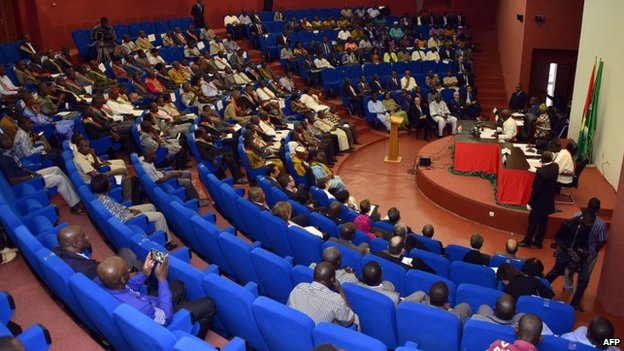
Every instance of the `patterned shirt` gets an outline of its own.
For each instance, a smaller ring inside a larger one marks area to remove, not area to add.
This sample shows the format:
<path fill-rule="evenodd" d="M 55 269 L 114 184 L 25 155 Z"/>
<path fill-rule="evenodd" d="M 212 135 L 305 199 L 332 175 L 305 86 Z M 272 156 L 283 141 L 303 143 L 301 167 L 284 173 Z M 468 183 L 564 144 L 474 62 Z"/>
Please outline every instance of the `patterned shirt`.
<path fill-rule="evenodd" d="M 287 305 L 307 315 L 316 323 L 324 322 L 335 323 L 345 326 L 352 324 L 355 319 L 355 315 L 340 295 L 319 282 L 315 281 L 311 283 L 301 283 L 296 286 L 290 294 Z"/>
<path fill-rule="evenodd" d="M 123 223 L 125 223 L 135 217 L 125 206 L 118 203 L 111 198 L 107 195 L 101 194 L 95 194 L 95 196 L 109 212 Z"/>
<path fill-rule="evenodd" d="M 44 150 L 44 146 L 39 146 L 35 147 L 28 133 L 21 128 L 19 128 L 16 133 L 14 139 L 13 143 L 13 147 L 14 155 L 19 158 L 26 157 L 30 156 L 34 154 L 40 153 Z"/>
<path fill-rule="evenodd" d="M 590 252 L 592 255 L 596 254 L 596 250 L 599 245 L 607 240 L 607 231 L 605 222 L 600 218 L 596 215 L 595 221 L 591 229 L 589 236 L 589 241 L 588 245 Z M 573 218 L 581 216 L 581 212 L 577 212 L 571 217 Z"/>

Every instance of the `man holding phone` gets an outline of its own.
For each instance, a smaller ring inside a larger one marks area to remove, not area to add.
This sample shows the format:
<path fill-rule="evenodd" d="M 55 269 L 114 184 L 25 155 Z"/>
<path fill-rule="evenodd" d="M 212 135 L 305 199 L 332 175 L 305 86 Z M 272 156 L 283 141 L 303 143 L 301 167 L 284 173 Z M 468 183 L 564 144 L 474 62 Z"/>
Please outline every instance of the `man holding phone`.
<path fill-rule="evenodd" d="M 199 322 L 200 327 L 196 337 L 204 339 L 212 324 L 215 312 L 215 305 L 213 300 L 209 298 L 202 298 L 187 302 L 185 285 L 177 280 L 170 283 L 167 281 L 169 266 L 169 260 L 168 255 L 164 255 L 162 262 L 156 262 L 150 253 L 146 257 L 141 271 L 130 278 L 130 269 L 123 259 L 117 256 L 108 257 L 98 265 L 96 282 L 100 284 L 119 301 L 135 308 L 162 325 L 168 325 L 172 320 L 175 312 L 181 309 L 185 309 L 190 312 L 193 323 Z M 153 270 L 158 283 L 158 290 L 155 296 L 141 294 L 140 289 Z"/>

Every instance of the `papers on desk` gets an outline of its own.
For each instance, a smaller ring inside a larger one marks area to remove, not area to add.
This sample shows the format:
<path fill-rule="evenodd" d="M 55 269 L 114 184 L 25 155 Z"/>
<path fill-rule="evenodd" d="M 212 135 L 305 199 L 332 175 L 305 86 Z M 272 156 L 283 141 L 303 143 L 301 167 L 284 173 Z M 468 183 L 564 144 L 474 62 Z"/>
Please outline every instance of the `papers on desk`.
<path fill-rule="evenodd" d="M 91 95 L 92 93 L 92 86 L 90 85 L 86 85 L 88 86 L 84 86 L 84 89 L 87 94 Z"/>
<path fill-rule="evenodd" d="M 316 228 L 312 226 L 308 226 L 303 228 L 305 229 L 305 230 L 312 234 L 321 238 L 323 238 L 323 233 Z"/>
<path fill-rule="evenodd" d="M 227 135 L 226 133 L 226 139 L 230 139 L 234 136 L 233 135 L 232 133 L 228 133 Z"/>
<path fill-rule="evenodd" d="M 116 122 L 123 121 L 124 117 L 121 115 L 114 115 L 110 117 L 112 120 Z"/>
<path fill-rule="evenodd" d="M 55 115 L 62 117 L 64 117 L 70 114 L 72 112 L 70 111 L 63 111 L 59 112 Z"/>
<path fill-rule="evenodd" d="M 294 130 L 294 123 L 288 123 L 286 124 L 288 129 L 289 130 Z"/>
<path fill-rule="evenodd" d="M 529 165 L 530 166 L 529 171 L 534 172 L 539 168 L 543 167 L 542 166 L 541 160 L 537 159 L 527 159 L 527 161 Z"/>
<path fill-rule="evenodd" d="M 538 154 L 534 147 L 530 149 L 528 148 L 528 144 L 514 143 L 513 146 L 516 147 L 520 148 L 523 151 L 524 155 L 529 157 L 536 156 L 540 156 L 542 155 Z"/>
<path fill-rule="evenodd" d="M 144 111 L 142 110 L 133 110 L 129 113 L 134 116 L 139 117 L 142 115 L 143 115 Z"/>
<path fill-rule="evenodd" d="M 200 42 L 197 43 L 197 49 L 202 50 L 205 48 L 205 44 L 204 43 L 200 41 Z"/>
<path fill-rule="evenodd" d="M 155 34 L 149 34 L 147 37 L 147 38 L 150 42 L 154 42 L 156 39 L 156 38 Z"/>
<path fill-rule="evenodd" d="M 412 261 L 413 259 L 409 257 L 403 257 L 402 260 L 401 260 L 403 264 L 410 266 L 412 265 Z"/>
<path fill-rule="evenodd" d="M 480 138 L 483 139 L 496 139 L 497 135 L 494 130 L 490 129 L 485 129 L 481 131 L 480 132 Z"/>
<path fill-rule="evenodd" d="M 235 132 L 237 132 L 241 129 L 243 128 L 237 123 L 233 125 L 232 124 L 232 128 L 233 128 Z"/>
<path fill-rule="evenodd" d="M 102 70 L 100 71 L 105 72 L 106 70 L 106 68 L 104 64 L 102 63 L 101 62 L 98 66 L 99 70 Z"/>
<path fill-rule="evenodd" d="M 512 117 L 517 118 L 522 118 L 526 115 L 524 114 L 519 112 L 515 112 L 511 114 Z"/>

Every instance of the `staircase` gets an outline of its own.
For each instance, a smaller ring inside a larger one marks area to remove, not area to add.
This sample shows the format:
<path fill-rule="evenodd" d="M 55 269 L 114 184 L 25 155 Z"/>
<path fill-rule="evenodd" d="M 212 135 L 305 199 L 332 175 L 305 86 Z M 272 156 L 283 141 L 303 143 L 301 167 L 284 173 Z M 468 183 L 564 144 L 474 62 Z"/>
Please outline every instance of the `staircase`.
<path fill-rule="evenodd" d="M 505 88 L 502 69 L 498 47 L 496 31 L 492 30 L 473 30 L 473 36 L 482 51 L 474 53 L 473 70 L 475 77 L 475 84 L 477 88 L 477 96 L 482 108 L 482 116 L 488 118 L 492 116 L 491 110 L 496 106 L 499 110 L 508 106 L 508 97 Z"/>

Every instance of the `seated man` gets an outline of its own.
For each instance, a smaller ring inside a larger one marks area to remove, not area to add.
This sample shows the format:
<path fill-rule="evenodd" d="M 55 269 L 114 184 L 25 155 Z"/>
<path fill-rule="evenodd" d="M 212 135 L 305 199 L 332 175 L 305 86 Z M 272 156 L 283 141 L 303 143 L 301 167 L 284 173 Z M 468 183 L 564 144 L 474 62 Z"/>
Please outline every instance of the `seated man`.
<path fill-rule="evenodd" d="M 517 255 L 518 248 L 518 244 L 516 240 L 512 239 L 508 239 L 505 245 L 505 252 L 497 252 L 497 256 L 502 256 L 507 258 L 515 260 L 524 261 L 524 258 L 521 257 Z"/>
<path fill-rule="evenodd" d="M 510 351 L 533 350 L 537 350 L 536 345 L 541 342 L 542 321 L 538 316 L 531 314 L 526 314 L 520 318 L 516 332 L 516 339 L 513 343 L 509 343 L 503 340 L 495 340 L 490 346 L 487 351 Z"/>
<path fill-rule="evenodd" d="M 59 246 L 53 249 L 53 252 L 75 271 L 83 274 L 90 279 L 95 279 L 97 276 L 97 269 L 98 261 L 90 258 L 87 254 L 92 248 L 89 237 L 79 225 L 70 225 L 61 229 L 57 234 L 57 238 Z M 121 248 L 117 255 L 122 258 L 128 266 L 133 268 L 139 272 L 142 268 L 143 264 L 132 251 L 126 248 Z"/>
<path fill-rule="evenodd" d="M 611 322 L 606 318 L 602 316 L 595 316 L 590 322 L 588 326 L 581 326 L 570 332 L 561 335 L 561 338 L 586 345 L 594 347 L 601 350 L 614 351 L 619 351 L 620 349 L 615 346 L 609 346 L 605 345 L 605 340 L 612 340 L 614 337 L 614 328 Z"/>
<path fill-rule="evenodd" d="M 423 236 L 438 242 L 440 246 L 441 252 L 443 255 L 444 253 L 444 247 L 442 243 L 432 238 L 434 234 L 435 230 L 432 224 L 425 224 L 427 225 L 423 226 L 422 233 Z"/>
<path fill-rule="evenodd" d="M 449 312 L 457 316 L 460 320 L 463 323 L 472 313 L 470 306 L 466 303 L 460 303 L 453 307 L 451 307 L 448 303 L 449 290 L 447 285 L 443 281 L 439 281 L 431 285 L 428 294 L 423 291 L 418 291 L 412 294 L 411 301 L 429 305 Z"/>
<path fill-rule="evenodd" d="M 404 250 L 405 243 L 403 238 L 399 236 L 395 236 L 390 239 L 387 250 L 377 252 L 375 255 L 397 264 L 406 269 L 415 269 L 424 271 L 430 273 L 435 274 L 438 273 L 418 257 L 410 258 L 404 257 L 405 249 Z"/>
<path fill-rule="evenodd" d="M 331 237 L 329 240 L 330 241 L 336 242 L 350 249 L 354 250 L 358 252 L 363 256 L 370 253 L 370 249 L 369 244 L 365 242 L 361 243 L 357 246 L 352 242 L 355 236 L 356 228 L 352 222 L 348 222 L 340 225 L 340 238 Z M 341 206 L 339 202 L 334 201 L 329 205 L 330 209 L 335 208 L 341 211 Z"/>
<path fill-rule="evenodd" d="M 192 323 L 199 323 L 198 338 L 205 339 L 206 335 L 212 324 L 215 312 L 215 305 L 213 300 L 209 298 L 202 298 L 192 301 L 187 301 L 185 286 L 179 281 L 168 282 L 169 259 L 166 255 L 162 263 L 158 263 L 148 254 L 140 272 L 131 277 L 127 264 L 119 256 L 112 256 L 105 259 L 97 266 L 97 282 L 116 299 L 133 307 L 154 320 L 157 324 L 167 325 L 172 321 L 175 311 L 186 309 L 191 315 Z M 153 270 L 158 283 L 157 296 L 145 295 L 139 291 Z"/>
<path fill-rule="evenodd" d="M 154 223 L 155 230 L 162 231 L 166 234 L 167 240 L 166 249 L 171 250 L 177 246 L 171 243 L 172 237 L 164 216 L 161 212 L 156 211 L 156 208 L 150 203 L 128 207 L 118 203 L 106 194 L 110 189 L 110 184 L 107 176 L 99 174 L 94 176 L 91 180 L 90 188 L 94 195 L 111 214 L 123 223 L 125 223 L 140 215 L 145 215 L 150 223 Z"/>
<path fill-rule="evenodd" d="M 384 219 L 382 219 L 382 222 L 393 225 L 400 223 L 401 217 L 400 212 L 397 207 L 392 207 L 388 209 L 387 213 L 387 217 Z M 412 229 L 408 226 L 407 225 L 407 231 L 412 233 Z"/>
<path fill-rule="evenodd" d="M 306 189 L 304 183 L 297 186 L 292 176 L 286 173 L 283 173 L 278 176 L 277 180 L 280 185 L 280 190 L 285 193 L 288 197 L 290 199 L 305 205 L 309 197 L 309 193 Z"/>
<path fill-rule="evenodd" d="M 470 243 L 472 250 L 466 253 L 463 259 L 463 262 L 471 263 L 486 266 L 488 266 L 490 261 L 490 255 L 484 254 L 479 251 L 483 244 L 483 238 L 480 234 L 476 233 L 471 236 Z"/>
<path fill-rule="evenodd" d="M 27 180 L 38 177 L 42 177 L 46 188 L 56 187 L 59 193 L 71 209 L 71 214 L 86 214 L 84 208 L 69 179 L 62 170 L 55 166 L 41 169 L 34 172 L 29 171 L 23 168 L 18 158 L 13 154 L 12 149 L 13 144 L 9 137 L 5 134 L 0 134 L 0 147 L 3 151 L 0 155 L 0 170 L 11 185 L 15 185 Z"/>
<path fill-rule="evenodd" d="M 518 322 L 525 313 L 516 313 L 516 300 L 511 296 L 507 294 L 503 294 L 498 298 L 494 310 L 489 305 L 485 304 L 481 305 L 478 310 L 477 313 L 472 315 L 471 319 L 483 321 L 495 324 L 509 326 L 517 329 Z M 542 331 L 542 335 L 553 335 L 553 334 L 549 327 L 543 322 Z"/>
<path fill-rule="evenodd" d="M 514 141 L 517 134 L 517 125 L 515 121 L 511 116 L 510 110 L 504 110 L 500 112 L 500 119 L 503 121 L 502 132 L 499 136 L 499 139 L 510 142 Z"/>
<path fill-rule="evenodd" d="M 353 269 L 350 267 L 339 268 L 341 267 L 342 254 L 340 250 L 336 247 L 328 247 L 322 250 L 322 261 L 330 264 L 334 268 L 336 280 L 342 284 L 347 282 L 352 283 L 357 283 L 358 279 L 355 275 Z M 317 263 L 310 264 L 310 268 L 315 268 L 317 265 Z"/>
<path fill-rule="evenodd" d="M 380 293 L 390 298 L 396 306 L 403 301 L 408 301 L 419 302 L 417 299 L 421 298 L 421 293 L 416 292 L 404 298 L 401 298 L 399 293 L 395 289 L 394 285 L 389 281 L 383 280 L 383 270 L 377 261 L 371 261 L 364 265 L 362 275 L 362 281 L 357 284 L 359 285 Z"/>
<path fill-rule="evenodd" d="M 232 176 L 235 180 L 236 184 L 246 184 L 247 182 L 241 170 L 241 163 L 236 159 L 231 151 L 224 151 L 214 145 L 211 137 L 207 135 L 205 129 L 199 127 L 195 132 L 195 143 L 202 160 L 208 161 L 212 163 L 217 167 L 217 171 L 215 173 L 219 179 L 225 179 L 225 170 L 222 165 L 218 162 L 217 158 L 221 156 L 221 161 L 228 167 Z"/>
<path fill-rule="evenodd" d="M 140 125 L 139 134 L 139 140 L 144 149 L 151 148 L 156 149 L 161 148 L 165 148 L 167 152 L 167 158 L 170 159 L 174 158 L 175 162 L 174 167 L 178 169 L 185 168 L 188 158 L 187 150 L 175 135 L 168 137 L 169 135 L 161 131 L 159 127 L 156 126 L 155 119 L 151 113 L 145 115 L 143 120 Z M 153 102 L 151 105 L 155 105 Z"/>
<path fill-rule="evenodd" d="M 573 156 L 576 144 L 572 142 L 568 142 L 565 148 L 556 153 L 555 158 L 553 162 L 559 165 L 559 175 L 557 179 L 558 185 L 569 185 L 573 182 L 575 171 L 575 164 Z"/>
<path fill-rule="evenodd" d="M 496 272 L 496 277 L 504 284 L 504 292 L 517 299 L 521 296 L 528 295 L 536 295 L 547 299 L 551 299 L 555 297 L 553 290 L 547 286 L 538 278 L 534 276 L 528 276 L 519 271 L 512 265 L 508 263 L 502 263 L 498 268 Z"/>
<path fill-rule="evenodd" d="M 309 316 L 317 324 L 322 322 L 335 323 L 344 326 L 349 326 L 353 324 L 357 324 L 357 317 L 352 310 L 339 281 L 335 278 L 335 268 L 329 263 L 325 262 L 321 262 L 314 268 L 314 281 L 311 283 L 299 283 L 293 290 L 288 298 L 287 305 Z M 337 292 L 332 291 L 333 287 Z"/>
<path fill-rule="evenodd" d="M 155 148 L 146 148 L 144 151 L 144 155 L 141 161 L 141 165 L 150 179 L 158 184 L 165 182 L 171 178 L 175 178 L 178 184 L 185 188 L 186 198 L 197 199 L 199 207 L 204 207 L 208 205 L 208 199 L 200 199 L 198 194 L 191 180 L 192 176 L 190 171 L 175 170 L 163 172 L 158 170 L 153 163 L 155 159 Z"/>
<path fill-rule="evenodd" d="M 121 184 L 123 196 L 123 201 L 127 201 L 132 199 L 132 178 L 128 174 L 124 160 L 115 160 L 101 161 L 90 146 L 89 140 L 82 138 L 76 141 L 77 152 L 74 152 L 74 162 L 81 178 L 86 184 L 90 184 L 93 178 L 98 175 L 102 175 L 107 178 L 114 176 L 121 176 Z M 110 170 L 106 172 L 100 172 L 99 169 L 105 166 L 110 167 Z"/>
<path fill-rule="evenodd" d="M 390 124 L 387 120 L 390 115 L 384 106 L 382 102 L 377 99 L 377 95 L 373 94 L 370 101 L 368 102 L 367 107 L 369 112 L 375 114 L 376 118 L 384 125 L 387 131 L 390 131 Z"/>
<path fill-rule="evenodd" d="M 40 155 L 42 160 L 48 160 L 52 162 L 57 166 L 64 167 L 64 162 L 62 157 L 58 151 L 50 146 L 44 135 L 33 134 L 33 122 L 29 119 L 25 117 L 20 117 L 18 120 L 18 127 L 13 140 L 13 152 L 16 157 L 21 158 L 28 157 L 36 154 Z"/>
<path fill-rule="evenodd" d="M 438 136 L 442 137 L 445 125 L 450 124 L 452 128 L 451 134 L 456 134 L 457 126 L 457 117 L 451 115 L 447 105 L 442 99 L 440 93 L 436 94 L 433 102 L 431 102 L 429 108 L 431 116 L 434 122 L 438 124 Z"/>

